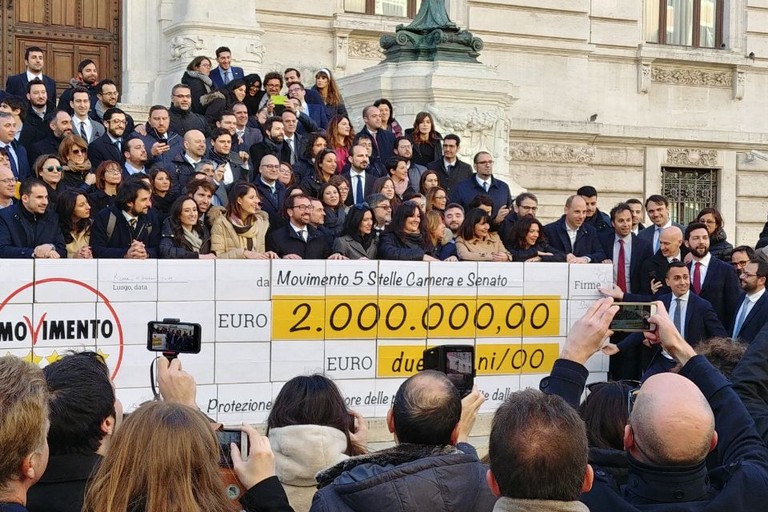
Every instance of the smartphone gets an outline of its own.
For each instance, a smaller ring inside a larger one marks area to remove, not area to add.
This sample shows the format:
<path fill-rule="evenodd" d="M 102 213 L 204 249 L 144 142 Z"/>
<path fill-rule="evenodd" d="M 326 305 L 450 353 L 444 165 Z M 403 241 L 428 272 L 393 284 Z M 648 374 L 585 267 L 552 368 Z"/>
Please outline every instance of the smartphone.
<path fill-rule="evenodd" d="M 147 349 L 151 351 L 161 352 L 184 353 L 199 353 L 201 348 L 201 325 L 196 323 L 176 322 L 168 322 L 148 321 Z"/>
<path fill-rule="evenodd" d="M 462 398 L 468 395 L 472 390 L 474 384 L 475 370 L 475 350 L 473 345 L 441 345 L 426 349 L 423 354 L 424 369 L 430 369 L 443 372 L 459 391 Z"/>
<path fill-rule="evenodd" d="M 233 462 L 231 456 L 231 448 L 230 443 L 234 443 L 238 447 L 242 460 L 247 459 L 249 451 L 248 446 L 248 438 L 247 433 L 239 429 L 231 429 L 223 428 L 216 432 L 218 440 L 220 453 L 219 466 L 223 468 L 233 468 Z"/>
<path fill-rule="evenodd" d="M 287 100 L 287 96 L 279 95 L 275 95 L 270 97 L 271 102 L 272 101 L 273 105 L 277 106 L 281 105 L 283 106 L 285 105 Z"/>
<path fill-rule="evenodd" d="M 657 310 L 656 304 L 650 303 L 615 302 L 614 305 L 619 306 L 619 310 L 614 317 L 610 325 L 611 330 L 619 332 L 637 332 L 654 331 L 656 327 L 655 324 L 651 324 L 648 320 L 651 316 L 655 315 Z"/>

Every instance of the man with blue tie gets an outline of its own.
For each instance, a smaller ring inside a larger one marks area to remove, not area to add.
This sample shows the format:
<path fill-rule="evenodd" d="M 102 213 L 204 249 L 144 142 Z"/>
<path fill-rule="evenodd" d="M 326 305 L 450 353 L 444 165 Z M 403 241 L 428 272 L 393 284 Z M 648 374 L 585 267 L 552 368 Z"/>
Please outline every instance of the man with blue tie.
<path fill-rule="evenodd" d="M 270 228 L 273 228 L 281 224 L 282 220 L 280 211 L 286 194 L 286 187 L 278 180 L 279 174 L 280 163 L 276 156 L 267 153 L 262 159 L 257 169 L 258 173 L 254 181 L 256 187 L 260 197 L 262 198 L 262 205 L 261 209 L 269 215 Z"/>
<path fill-rule="evenodd" d="M 690 275 L 686 264 L 680 261 L 676 261 L 669 264 L 665 281 L 671 292 L 659 297 L 678 331 L 687 342 L 693 347 L 701 341 L 715 336 L 726 337 L 727 333 L 710 303 L 690 291 Z M 658 349 L 648 369 L 646 369 L 643 378 L 671 369 L 676 363 L 668 354 Z M 603 352 L 609 355 L 613 355 L 642 344 L 644 338 L 642 333 L 634 333 L 615 344 L 610 343 L 603 348 Z M 644 302 L 649 298 L 628 293 L 621 296 L 608 292 L 607 294 L 627 302 Z"/>
<path fill-rule="evenodd" d="M 350 183 L 350 192 L 345 203 L 349 206 L 363 203 L 368 195 L 372 193 L 375 177 L 367 171 L 370 162 L 366 148 L 360 145 L 354 145 L 349 156 L 350 169 L 342 174 Z"/>
<path fill-rule="evenodd" d="M 685 232 L 685 244 L 693 257 L 689 265 L 691 280 L 691 288 L 693 292 L 710 302 L 723 325 L 731 325 L 735 314 L 740 304 L 738 300 L 740 293 L 739 280 L 735 271 L 731 265 L 713 257 L 709 251 L 710 242 L 706 225 L 702 223 L 696 222 L 688 225 Z"/>
<path fill-rule="evenodd" d="M 653 224 L 639 232 L 638 236 L 646 240 L 651 243 L 654 253 L 659 250 L 659 237 L 662 230 L 673 225 L 678 227 L 684 233 L 685 226 L 671 221 L 669 211 L 668 200 L 662 195 L 655 194 L 648 197 L 645 204 L 646 211 Z"/>
<path fill-rule="evenodd" d="M 10 166 L 15 178 L 19 181 L 25 180 L 31 173 L 26 151 L 15 139 L 16 131 L 16 122 L 13 115 L 7 112 L 0 112 L 0 148 L 5 148 L 8 154 Z"/>
<path fill-rule="evenodd" d="M 741 287 L 744 293 L 740 296 L 739 307 L 734 318 L 731 331 L 732 338 L 747 343 L 751 343 L 764 326 L 768 318 L 768 300 L 765 293 L 765 286 L 768 275 L 768 263 L 760 258 L 753 258 L 745 266 L 739 277 Z"/>
<path fill-rule="evenodd" d="M 240 67 L 235 67 L 231 66 L 231 50 L 225 46 L 221 46 L 215 50 L 217 63 L 220 65 L 210 71 L 209 76 L 216 89 L 222 88 L 234 79 L 244 79 L 244 70 Z"/>

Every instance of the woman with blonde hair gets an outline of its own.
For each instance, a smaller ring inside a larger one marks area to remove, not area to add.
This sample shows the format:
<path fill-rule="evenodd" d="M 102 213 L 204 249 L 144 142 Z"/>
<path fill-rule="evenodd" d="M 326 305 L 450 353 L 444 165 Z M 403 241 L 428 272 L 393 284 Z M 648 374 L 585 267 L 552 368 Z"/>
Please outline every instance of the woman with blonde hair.
<path fill-rule="evenodd" d="M 234 508 L 223 485 L 218 465 L 219 445 L 209 423 L 199 411 L 185 405 L 162 401 L 153 401 L 141 406 L 128 416 L 115 434 L 110 448 L 87 487 L 83 510 L 89 512 L 232 512 Z M 239 481 L 248 490 L 239 498 L 246 512 L 289 510 L 285 496 L 281 489 L 275 489 L 268 467 L 269 459 L 263 454 L 270 453 L 268 442 L 249 426 L 244 426 L 252 445 L 249 460 L 244 462 L 236 451 L 232 456 L 234 469 Z"/>
<path fill-rule="evenodd" d="M 215 254 L 217 258 L 232 259 L 273 259 L 278 257 L 274 252 L 267 252 L 265 248 L 266 233 L 269 227 L 268 213 L 261 211 L 261 202 L 255 184 L 243 181 L 239 181 L 234 184 L 229 195 L 229 201 L 225 211 L 220 208 L 211 208 L 208 214 L 212 222 L 211 237 L 211 252 Z"/>

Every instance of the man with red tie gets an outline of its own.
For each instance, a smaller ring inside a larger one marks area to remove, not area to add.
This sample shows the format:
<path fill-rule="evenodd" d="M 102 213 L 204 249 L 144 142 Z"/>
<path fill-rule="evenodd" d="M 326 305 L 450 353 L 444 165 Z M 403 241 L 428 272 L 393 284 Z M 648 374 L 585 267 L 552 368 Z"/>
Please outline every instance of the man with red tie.
<path fill-rule="evenodd" d="M 737 274 L 733 267 L 717 258 L 713 258 L 709 252 L 710 243 L 706 224 L 696 222 L 688 225 L 685 231 L 685 244 L 692 256 L 689 266 L 691 281 L 691 290 L 711 303 L 723 325 L 732 325 L 733 319 L 737 309 L 740 305 L 739 297 L 741 291 Z"/>

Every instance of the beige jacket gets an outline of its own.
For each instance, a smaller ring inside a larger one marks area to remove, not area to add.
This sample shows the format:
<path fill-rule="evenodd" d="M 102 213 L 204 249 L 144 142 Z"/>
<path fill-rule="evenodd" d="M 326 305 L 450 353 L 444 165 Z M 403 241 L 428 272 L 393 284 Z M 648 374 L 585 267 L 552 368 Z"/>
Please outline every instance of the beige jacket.
<path fill-rule="evenodd" d="M 266 234 L 269 226 L 268 214 L 262 211 L 256 212 L 256 220 L 249 231 L 239 236 L 222 208 L 214 208 L 208 214 L 212 223 L 211 234 L 211 252 L 215 253 L 217 258 L 230 259 L 245 259 L 244 253 L 246 249 L 244 238 L 253 238 L 253 251 L 262 253 L 266 252 L 265 245 Z"/>
<path fill-rule="evenodd" d="M 306 512 L 310 510 L 312 499 L 317 489 L 316 473 L 349 458 L 345 453 L 347 446 L 347 438 L 343 432 L 331 427 L 316 425 L 293 425 L 269 430 L 270 444 L 275 456 L 275 465 L 276 475 L 282 484 L 291 505 L 296 512 Z"/>
<path fill-rule="evenodd" d="M 512 261 L 512 257 L 503 244 L 497 233 L 491 232 L 486 239 L 482 240 L 477 238 L 468 241 L 459 236 L 456 240 L 457 253 L 460 260 L 475 261 L 492 261 L 492 253 L 497 252 L 502 252 L 507 254 L 509 258 L 508 261 Z"/>
<path fill-rule="evenodd" d="M 66 245 L 67 253 L 67 258 L 76 258 L 78 253 L 82 247 L 86 247 L 90 245 L 90 226 L 88 228 L 79 233 L 71 233 L 73 237 L 73 241 Z"/>

